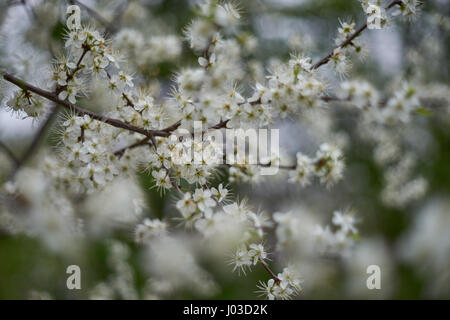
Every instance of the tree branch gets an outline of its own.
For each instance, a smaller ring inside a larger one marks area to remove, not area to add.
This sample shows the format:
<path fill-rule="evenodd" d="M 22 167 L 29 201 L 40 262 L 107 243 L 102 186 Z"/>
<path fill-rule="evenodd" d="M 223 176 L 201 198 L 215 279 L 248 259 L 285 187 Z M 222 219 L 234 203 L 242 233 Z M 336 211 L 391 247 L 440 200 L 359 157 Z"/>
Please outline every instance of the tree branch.
<path fill-rule="evenodd" d="M 334 50 L 338 48 L 342 48 L 348 45 L 367 28 L 367 23 L 366 23 L 361 26 L 341 44 L 335 48 L 326 56 L 313 65 L 311 69 L 312 70 L 318 69 L 321 66 L 328 63 L 333 55 Z M 384 9 L 388 10 L 397 5 L 401 3 L 402 2 L 398 0 L 394 0 Z"/>
<path fill-rule="evenodd" d="M 114 152 L 114 155 L 121 157 L 124 153 L 126 150 L 131 149 L 148 144 L 149 140 L 150 142 L 150 137 L 147 137 L 139 141 L 128 146 L 122 148 Z"/>
<path fill-rule="evenodd" d="M 264 268 L 270 275 L 277 284 L 281 283 L 280 282 L 280 280 L 270 268 L 263 260 L 260 259 L 258 260 L 260 263 Z"/>
<path fill-rule="evenodd" d="M 73 112 L 80 116 L 87 115 L 93 119 L 106 123 L 112 126 L 141 134 L 151 138 L 154 137 L 165 137 L 169 136 L 171 132 L 177 129 L 181 123 L 180 121 L 164 129 L 158 130 L 149 130 L 137 127 L 117 119 L 110 118 L 84 109 L 66 101 L 61 100 L 53 93 L 34 86 L 10 74 L 7 73 L 3 75 L 4 79 L 14 84 L 24 90 L 27 90 L 35 93 Z"/>
<path fill-rule="evenodd" d="M 18 163 L 18 159 L 17 158 L 11 150 L 1 141 L 0 142 L 0 148 L 4 150 L 4 151 L 12 161 L 16 164 Z"/>
<path fill-rule="evenodd" d="M 39 145 L 41 139 L 51 124 L 58 112 L 58 109 L 56 105 L 54 105 L 50 112 L 49 116 L 47 118 L 39 128 L 37 132 L 34 136 L 32 141 L 21 158 L 17 160 L 13 170 L 9 173 L 9 179 L 12 179 L 19 170 L 31 157 Z"/>

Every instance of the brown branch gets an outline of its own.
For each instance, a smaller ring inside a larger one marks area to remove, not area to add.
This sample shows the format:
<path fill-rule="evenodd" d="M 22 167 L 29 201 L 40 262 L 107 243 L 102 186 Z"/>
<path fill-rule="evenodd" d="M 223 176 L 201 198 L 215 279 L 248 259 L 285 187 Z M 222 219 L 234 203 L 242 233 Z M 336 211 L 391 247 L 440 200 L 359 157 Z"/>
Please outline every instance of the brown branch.
<path fill-rule="evenodd" d="M 339 48 L 342 48 L 352 43 L 352 41 L 364 31 L 367 27 L 367 23 L 366 23 L 361 26 L 341 44 L 335 48 L 326 56 L 313 65 L 311 69 L 312 70 L 318 69 L 321 66 L 328 63 L 333 55 L 334 51 Z M 384 9 L 388 10 L 397 5 L 401 3 L 402 2 L 398 0 L 394 0 Z"/>
<path fill-rule="evenodd" d="M 171 132 L 177 129 L 181 123 L 180 121 L 164 129 L 158 130 L 148 130 L 143 128 L 137 127 L 117 119 L 110 118 L 81 108 L 69 102 L 59 99 L 56 94 L 53 93 L 34 86 L 10 74 L 7 73 L 3 75 L 4 79 L 14 84 L 24 90 L 33 92 L 73 112 L 80 116 L 87 115 L 93 119 L 103 122 L 115 127 L 142 134 L 148 137 L 165 137 L 169 136 Z"/>
<path fill-rule="evenodd" d="M 147 137 L 145 138 L 140 140 L 128 146 L 122 148 L 114 152 L 115 155 L 121 156 L 126 150 L 131 149 L 142 146 L 144 146 L 149 142 L 150 138 L 151 137 Z M 217 124 L 208 128 L 209 129 L 204 131 L 203 130 L 202 135 L 206 133 L 208 130 L 226 128 L 226 124 L 230 121 L 229 119 L 220 122 Z M 181 123 L 180 121 L 169 127 L 164 130 L 169 130 L 167 131 L 172 132 L 174 131 L 178 128 Z"/>
<path fill-rule="evenodd" d="M 72 72 L 66 72 L 67 77 L 66 82 L 67 83 L 72 79 L 73 79 L 76 73 L 80 70 L 81 70 L 81 63 L 84 58 L 89 50 L 90 50 L 90 47 L 86 45 L 83 45 L 83 51 L 78 60 L 75 68 Z M 55 95 L 57 95 L 62 91 L 64 91 L 67 87 L 67 85 L 60 86 L 57 84 L 56 86 Z"/>
<path fill-rule="evenodd" d="M 121 94 L 123 95 L 122 96 L 126 101 L 127 106 L 133 107 L 133 109 L 135 105 L 134 104 L 125 92 Z M 110 79 L 109 73 L 108 76 Z"/>
<path fill-rule="evenodd" d="M 54 119 L 58 112 L 58 109 L 56 105 L 54 105 L 51 110 L 49 115 L 42 124 L 39 128 L 37 132 L 34 136 L 32 141 L 21 158 L 17 161 L 15 166 L 9 175 L 9 179 L 12 179 L 19 170 L 31 157 L 35 151 L 37 149 L 42 138 L 47 131 Z"/>
<path fill-rule="evenodd" d="M 150 137 L 147 137 L 139 141 L 128 146 L 122 148 L 114 152 L 114 155 L 119 156 L 119 157 L 123 155 L 126 150 L 131 149 L 148 144 L 149 140 L 150 142 Z"/>
<path fill-rule="evenodd" d="M 264 268 L 270 275 L 276 283 L 277 284 L 279 284 L 281 281 L 270 268 L 263 260 L 260 259 L 258 260 L 260 263 Z"/>
<path fill-rule="evenodd" d="M 9 175 L 9 179 L 12 179 L 15 175 L 26 162 L 30 159 L 37 148 L 43 136 L 53 121 L 53 120 L 59 111 L 56 104 L 51 109 L 49 116 L 47 117 L 34 136 L 32 141 L 21 158 L 16 160 L 14 168 Z M 76 67 L 68 76 L 68 80 L 74 77 L 75 73 L 81 69 L 81 63 L 86 54 L 90 49 L 89 47 L 83 47 L 83 51 L 78 61 L 77 62 Z M 55 96 L 62 91 L 64 87 L 57 87 L 54 94 Z"/>
<path fill-rule="evenodd" d="M 77 62 L 75 70 L 69 75 L 70 78 L 74 78 L 73 77 L 78 70 L 80 70 L 81 63 L 83 59 L 87 53 L 91 48 L 90 49 L 89 45 L 84 45 L 83 47 L 83 51 L 81 55 L 80 56 L 79 60 Z"/>
<path fill-rule="evenodd" d="M 293 165 L 280 165 L 276 166 L 271 164 L 271 162 L 265 163 L 258 162 L 256 163 L 251 164 L 245 163 L 239 164 L 227 163 L 227 158 L 225 154 L 223 157 L 223 164 L 227 166 L 231 166 L 240 167 L 248 165 L 253 165 L 263 167 L 270 167 L 282 169 L 287 170 L 294 170 L 297 168 L 297 164 Z"/>
<path fill-rule="evenodd" d="M 229 119 L 221 121 L 219 123 L 215 125 L 210 127 L 211 128 L 207 128 L 210 130 L 211 129 L 219 129 L 226 128 L 227 123 L 231 120 Z"/>
<path fill-rule="evenodd" d="M 12 161 L 16 164 L 18 163 L 18 159 L 10 149 L 1 141 L 0 142 L 0 148 L 4 150 L 4 151 Z"/>
<path fill-rule="evenodd" d="M 166 176 L 168 176 L 171 184 L 179 193 L 184 194 L 180 187 L 177 183 L 175 179 L 170 175 L 170 171 L 171 170 L 167 169 L 163 164 L 162 169 L 166 171 Z"/>
<path fill-rule="evenodd" d="M 254 164 L 261 167 L 270 167 L 277 168 L 285 170 L 295 170 L 297 167 L 297 165 L 284 165 L 272 166 L 270 162 L 266 164 L 260 163 Z"/>
<path fill-rule="evenodd" d="M 297 164 L 291 165 L 272 165 L 271 162 L 267 163 L 262 163 L 260 162 L 252 164 L 245 164 L 247 163 L 241 164 L 232 164 L 226 163 L 227 159 L 226 160 L 226 156 L 223 157 L 224 163 L 225 165 L 229 166 L 233 166 L 240 167 L 248 165 L 253 165 L 261 167 L 272 168 L 276 168 L 284 170 L 293 170 L 297 169 Z M 317 161 L 313 163 L 314 165 L 319 167 L 323 166 L 323 159 L 318 159 Z"/>
<path fill-rule="evenodd" d="M 321 97 L 320 99 L 325 102 L 347 102 L 351 100 L 349 99 L 341 99 L 335 96 L 323 96 L 325 97 Z"/>

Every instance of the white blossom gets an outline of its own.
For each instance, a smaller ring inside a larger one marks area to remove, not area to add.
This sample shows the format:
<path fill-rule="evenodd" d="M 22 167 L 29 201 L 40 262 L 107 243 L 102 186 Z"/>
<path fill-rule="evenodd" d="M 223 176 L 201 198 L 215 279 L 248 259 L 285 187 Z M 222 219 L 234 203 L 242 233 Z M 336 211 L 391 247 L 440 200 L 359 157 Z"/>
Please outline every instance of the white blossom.
<path fill-rule="evenodd" d="M 135 241 L 139 243 L 144 243 L 155 237 L 159 237 L 165 235 L 167 231 L 167 224 L 158 219 L 150 220 L 152 219 L 145 219 L 142 223 L 137 225 L 135 229 Z"/>

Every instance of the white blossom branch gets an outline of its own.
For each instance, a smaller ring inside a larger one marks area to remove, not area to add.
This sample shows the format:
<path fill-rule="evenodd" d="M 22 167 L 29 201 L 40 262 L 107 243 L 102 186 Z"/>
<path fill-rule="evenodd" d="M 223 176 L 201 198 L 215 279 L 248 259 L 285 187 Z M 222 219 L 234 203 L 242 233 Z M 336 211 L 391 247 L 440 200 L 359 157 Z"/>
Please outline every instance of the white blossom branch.
<path fill-rule="evenodd" d="M 166 137 L 170 135 L 170 133 L 178 128 L 181 122 L 179 121 L 164 129 L 158 130 L 149 130 L 137 127 L 117 119 L 115 119 L 100 115 L 77 106 L 69 102 L 59 99 L 56 94 L 34 86 L 10 74 L 7 73 L 2 76 L 5 80 L 12 83 L 26 91 L 30 91 L 74 112 L 78 115 L 81 116 L 87 115 L 93 119 L 100 121 L 115 127 L 142 134 L 147 137 Z"/>
<path fill-rule="evenodd" d="M 352 41 L 364 31 L 367 27 L 367 23 L 366 23 L 362 25 L 352 34 L 343 42 L 338 46 L 335 48 L 326 56 L 313 65 L 311 69 L 314 70 L 319 68 L 319 67 L 328 63 L 333 55 L 334 51 L 338 48 L 343 48 L 352 43 Z M 393 0 L 386 8 L 387 11 L 396 5 L 402 4 L 401 3 L 401 1 L 397 0 Z"/>

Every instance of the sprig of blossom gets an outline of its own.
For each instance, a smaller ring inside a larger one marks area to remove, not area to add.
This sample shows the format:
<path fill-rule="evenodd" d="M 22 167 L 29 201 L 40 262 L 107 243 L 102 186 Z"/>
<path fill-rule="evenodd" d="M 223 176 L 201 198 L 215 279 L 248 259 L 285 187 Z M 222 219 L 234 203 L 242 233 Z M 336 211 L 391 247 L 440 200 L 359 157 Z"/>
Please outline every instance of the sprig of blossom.
<path fill-rule="evenodd" d="M 387 21 L 387 16 L 386 11 L 381 5 L 381 1 L 377 0 L 360 0 L 363 8 L 367 16 L 367 29 L 382 29 L 386 25 Z"/>
<path fill-rule="evenodd" d="M 29 117 L 35 118 L 40 117 L 46 113 L 49 108 L 49 104 L 39 96 L 29 91 L 25 90 L 17 90 L 14 94 L 7 102 L 7 106 L 14 112 L 24 112 Z"/>
<path fill-rule="evenodd" d="M 313 175 L 317 176 L 320 180 L 320 182 L 326 184 L 328 187 L 342 179 L 344 167 L 343 156 L 341 151 L 337 148 L 328 144 L 322 144 L 316 154 L 315 158 L 311 158 L 299 152 L 296 156 L 297 158 L 297 163 L 292 171 L 289 172 L 289 182 L 302 184 L 302 186 L 306 186 L 310 184 Z"/>
<path fill-rule="evenodd" d="M 269 300 L 287 300 L 292 299 L 292 297 L 299 294 L 302 289 L 300 285 L 301 281 L 301 277 L 299 276 L 298 272 L 291 267 L 287 267 L 283 269 L 283 272 L 278 274 L 276 279 L 269 279 L 266 283 L 261 281 L 257 288 L 260 290 L 256 291 L 261 294 L 259 295 L 265 296 Z"/>
<path fill-rule="evenodd" d="M 135 241 L 138 243 L 144 243 L 148 242 L 152 238 L 164 236 L 167 232 L 167 224 L 158 219 L 150 220 L 152 219 L 145 219 L 142 223 L 137 225 L 135 229 Z"/>
<path fill-rule="evenodd" d="M 421 106 L 416 87 L 407 82 L 403 82 L 400 87 L 396 89 L 393 96 L 389 98 L 384 105 L 380 105 L 380 95 L 376 89 L 371 84 L 366 81 L 353 80 L 341 83 L 341 87 L 338 93 L 338 97 L 355 105 L 359 108 L 364 110 L 368 117 L 378 122 L 385 123 L 410 122 L 410 116 Z"/>
<path fill-rule="evenodd" d="M 413 21 L 415 21 L 420 13 L 420 6 L 422 2 L 418 0 L 401 0 L 401 3 L 397 6 L 395 11 L 391 14 L 395 16 L 400 15 L 406 20 Z"/>

